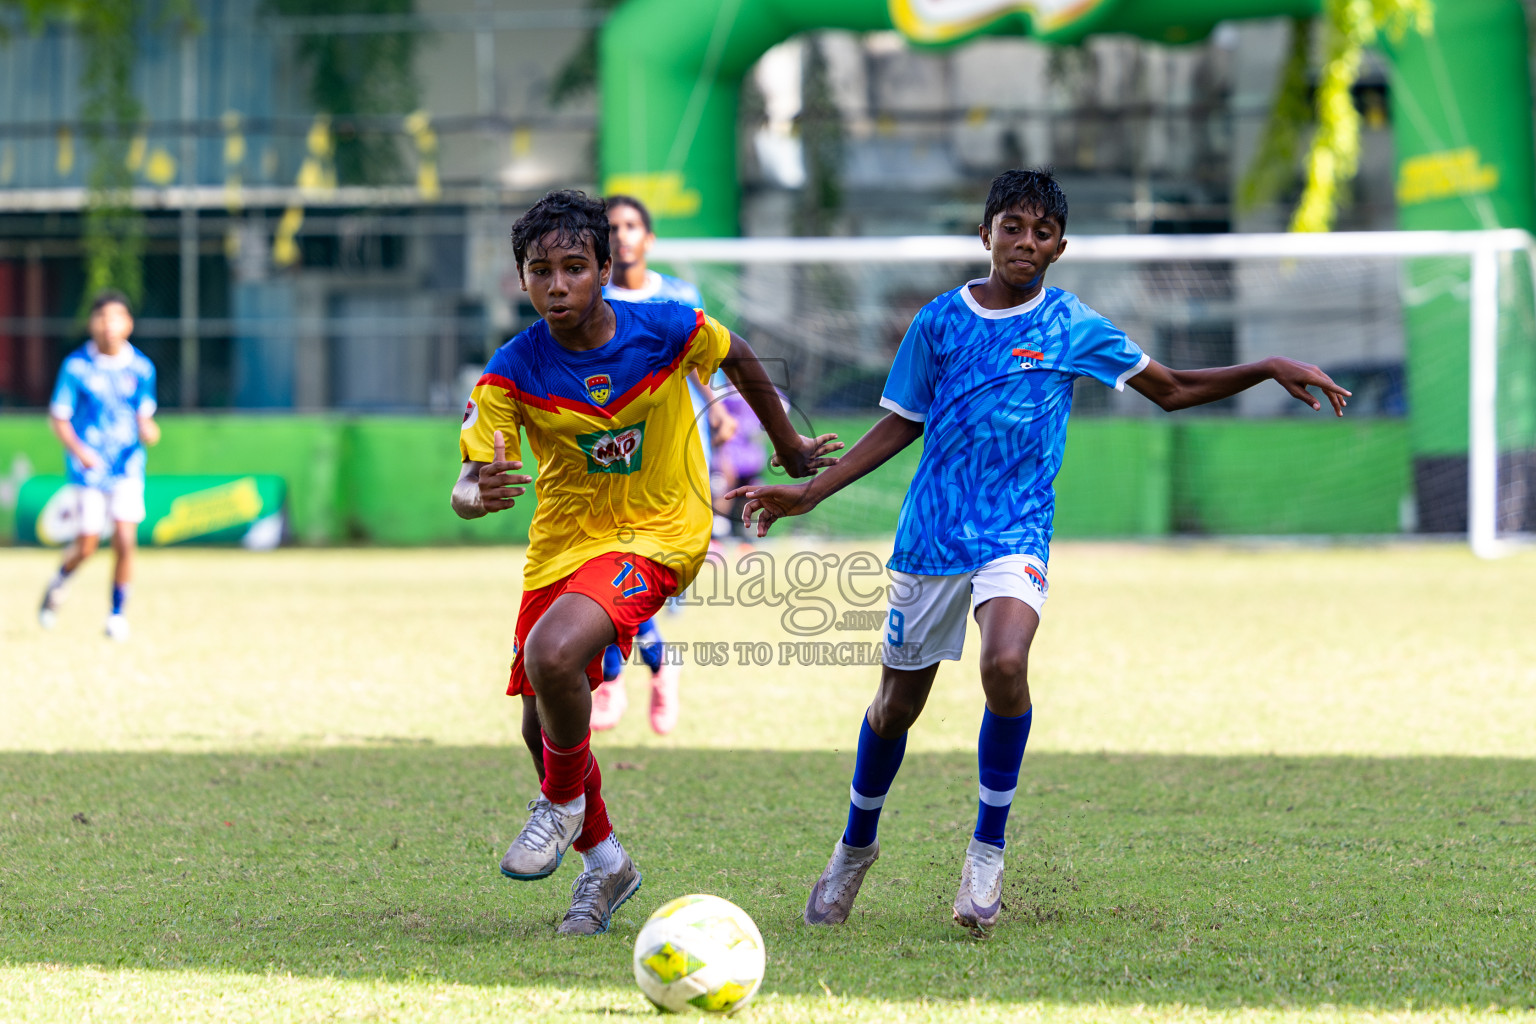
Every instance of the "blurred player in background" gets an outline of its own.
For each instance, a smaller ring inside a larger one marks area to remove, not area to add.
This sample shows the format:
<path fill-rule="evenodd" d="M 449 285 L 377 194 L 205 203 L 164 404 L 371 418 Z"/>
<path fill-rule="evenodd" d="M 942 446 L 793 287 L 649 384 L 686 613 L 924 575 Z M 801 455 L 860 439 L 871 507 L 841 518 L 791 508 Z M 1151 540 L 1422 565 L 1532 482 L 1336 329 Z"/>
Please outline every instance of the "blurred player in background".
<path fill-rule="evenodd" d="M 625 195 L 608 196 L 606 207 L 610 231 L 610 250 L 613 266 L 611 281 L 602 289 L 605 300 L 646 303 L 675 302 L 699 311 L 705 307 L 698 289 L 688 282 L 647 268 L 647 257 L 655 241 L 650 214 L 640 199 Z M 675 728 L 680 714 L 679 667 L 666 659 L 662 635 L 652 617 L 642 624 L 636 637 L 639 653 L 651 674 L 650 725 L 657 734 L 667 734 Z M 603 671 L 604 680 L 592 696 L 592 729 L 607 730 L 616 727 L 629 706 L 624 675 L 625 660 L 616 645 L 605 651 Z M 688 388 L 708 470 L 712 479 L 716 434 L 728 435 L 732 427 L 697 372 L 688 376 Z"/>
<path fill-rule="evenodd" d="M 522 698 L 522 731 L 541 781 L 528 820 L 500 863 L 503 875 L 523 881 L 548 877 L 573 845 L 584 860 L 560 934 L 595 934 L 608 930 L 613 911 L 641 887 L 641 875 L 613 832 L 602 797 L 600 769 L 590 750 L 591 692 L 600 685 L 604 650 L 614 644 L 627 656 L 640 625 L 695 576 L 706 554 L 713 517 L 703 460 L 684 379 L 697 369 L 709 374 L 722 365 L 759 413 L 790 476 L 805 476 L 834 461 L 822 456 L 840 446 L 833 436 L 803 438 L 794 431 L 762 366 L 746 343 L 702 312 L 677 303 L 607 302 L 601 293 L 610 271 L 608 222 L 603 202 L 577 191 L 548 193 L 514 224 L 512 239 L 520 280 L 541 319 L 497 350 L 470 396 L 461 428 L 461 472 L 452 494 L 453 511 L 467 520 L 511 508 L 532 478 L 519 471 L 519 429 L 538 461 L 537 506 L 532 520 L 507 693 Z"/>
<path fill-rule="evenodd" d="M 940 661 L 960 659 L 969 611 L 981 629 L 980 674 L 985 703 L 978 744 L 979 802 L 975 828 L 964 857 L 953 920 L 983 935 L 1000 915 L 1006 827 L 1032 718 L 1027 672 L 1029 652 L 1047 594 L 1047 567 L 1054 512 L 1053 482 L 1061 465 L 1075 380 L 1082 375 L 1121 391 L 1127 383 L 1167 411 L 1218 401 L 1272 378 L 1315 411 L 1322 406 L 1306 389 L 1317 386 L 1340 416 L 1348 393 L 1316 367 L 1282 358 L 1216 369 L 1172 370 L 1154 361 L 1119 330 L 1069 292 L 1043 286 L 1046 272 L 1066 248 L 1067 198 L 1045 171 L 1009 171 L 993 181 L 979 235 L 991 255 L 991 275 L 943 294 L 919 311 L 902 341 L 879 404 L 889 411 L 833 468 L 807 484 L 742 489 L 745 521 L 760 512 L 759 535 L 779 517 L 804 514 L 841 488 L 872 471 L 921 436 L 923 452 L 898 519 L 881 681 L 860 728 L 846 827 L 804 910 L 806 924 L 831 924 L 846 921 L 867 870 L 879 856 L 877 829 L 881 809 L 902 760 L 908 731 L 922 712 Z"/>
<path fill-rule="evenodd" d="M 144 520 L 145 445 L 156 445 L 161 433 L 153 418 L 156 410 L 156 375 L 153 363 L 128 341 L 135 326 L 127 298 L 121 292 L 103 291 L 91 302 L 88 325 L 91 338 L 63 361 L 49 408 L 50 426 L 66 450 L 67 479 L 76 494 L 79 532 L 43 595 L 38 620 L 45 629 L 53 626 L 71 574 L 98 549 L 100 537 L 110 520 L 115 561 L 110 613 L 106 621 L 106 635 L 117 641 L 127 640 L 130 631 L 125 609 L 133 576 L 137 526 Z"/>
<path fill-rule="evenodd" d="M 729 520 L 731 534 L 744 545 L 751 545 L 751 534 L 741 519 L 740 512 L 747 500 L 743 497 L 725 498 L 726 494 L 740 486 L 761 484 L 768 465 L 768 455 L 764 444 L 765 434 L 754 412 L 737 391 L 717 376 L 715 393 L 718 403 L 730 417 L 733 430 L 716 447 L 712 478 L 716 500 L 716 512 Z"/>

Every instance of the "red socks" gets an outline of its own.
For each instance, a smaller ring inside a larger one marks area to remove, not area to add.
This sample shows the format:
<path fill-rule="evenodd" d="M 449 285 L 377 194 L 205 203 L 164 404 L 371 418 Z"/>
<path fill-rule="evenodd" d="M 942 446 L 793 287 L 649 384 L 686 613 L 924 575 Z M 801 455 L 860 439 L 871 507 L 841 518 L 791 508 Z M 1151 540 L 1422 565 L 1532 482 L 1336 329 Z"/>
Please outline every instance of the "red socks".
<path fill-rule="evenodd" d="M 576 747 L 560 748 L 552 744 L 546 734 L 543 738 L 543 756 L 545 775 L 541 788 L 546 798 L 557 804 L 568 803 L 584 793 L 586 797 L 584 829 L 573 845 L 578 852 L 590 849 L 610 836 L 613 832 L 601 793 L 602 776 L 595 757 L 590 753 L 590 733 Z"/>
<path fill-rule="evenodd" d="M 584 792 L 590 753 L 589 748 L 590 736 L 589 732 L 579 744 L 570 748 L 559 748 L 550 741 L 547 733 L 543 734 L 543 756 L 545 775 L 541 788 L 543 793 L 552 803 L 561 804 L 568 803 Z"/>
<path fill-rule="evenodd" d="M 602 776 L 595 756 L 589 756 L 589 767 L 585 783 L 586 806 L 583 830 L 573 844 L 573 848 L 580 852 L 588 851 L 608 838 L 613 832 L 601 793 Z"/>

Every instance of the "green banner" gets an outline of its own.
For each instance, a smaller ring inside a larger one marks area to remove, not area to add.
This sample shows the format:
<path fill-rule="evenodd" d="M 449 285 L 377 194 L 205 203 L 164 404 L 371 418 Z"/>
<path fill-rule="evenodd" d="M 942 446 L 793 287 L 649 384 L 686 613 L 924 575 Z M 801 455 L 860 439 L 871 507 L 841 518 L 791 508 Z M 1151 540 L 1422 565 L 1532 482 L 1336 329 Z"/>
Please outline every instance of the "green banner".
<path fill-rule="evenodd" d="M 136 531 L 140 545 L 165 546 L 180 544 L 238 544 L 258 550 L 278 546 L 285 533 L 286 480 L 279 476 L 262 474 L 241 476 L 221 475 L 152 476 L 146 480 L 144 494 L 145 518 Z M 61 476 L 33 476 L 23 484 L 17 497 L 15 533 L 16 543 L 55 546 L 70 543 L 79 533 L 78 488 Z"/>

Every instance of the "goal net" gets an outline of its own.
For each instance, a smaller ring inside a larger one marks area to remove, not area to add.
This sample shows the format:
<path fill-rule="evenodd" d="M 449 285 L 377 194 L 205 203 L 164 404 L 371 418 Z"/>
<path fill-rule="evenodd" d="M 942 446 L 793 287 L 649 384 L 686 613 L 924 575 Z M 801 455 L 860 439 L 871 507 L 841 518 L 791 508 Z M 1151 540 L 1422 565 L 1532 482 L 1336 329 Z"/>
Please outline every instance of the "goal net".
<path fill-rule="evenodd" d="M 1280 354 L 1317 364 L 1354 393 L 1345 420 L 1313 412 L 1270 382 L 1226 401 L 1167 417 L 1130 389 L 1120 395 L 1086 378 L 1077 383 L 1065 465 L 1058 481 L 1057 536 L 1466 534 L 1481 555 L 1536 532 L 1536 327 L 1531 240 L 1523 231 L 1180 236 L 1074 236 L 1048 278 L 1115 322 L 1156 359 L 1176 368 L 1223 365 Z M 711 312 L 750 341 L 786 389 L 802 431 L 839 430 L 850 442 L 880 414 L 877 403 L 887 370 L 910 318 L 932 297 L 987 273 L 987 254 L 973 237 L 663 239 L 653 259 L 699 285 Z M 871 534 L 891 531 L 916 456 L 909 454 L 828 503 L 800 528 Z"/>

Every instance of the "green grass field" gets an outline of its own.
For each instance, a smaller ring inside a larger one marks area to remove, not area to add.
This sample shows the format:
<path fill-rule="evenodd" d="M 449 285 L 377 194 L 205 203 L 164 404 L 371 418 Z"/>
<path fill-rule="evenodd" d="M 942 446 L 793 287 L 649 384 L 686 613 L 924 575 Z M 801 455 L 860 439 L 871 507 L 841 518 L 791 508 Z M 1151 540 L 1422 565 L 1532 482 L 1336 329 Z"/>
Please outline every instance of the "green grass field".
<path fill-rule="evenodd" d="M 37 630 L 32 607 L 56 556 L 36 551 L 0 550 L 0 1019 L 36 1021 L 580 1020 L 654 1013 L 628 977 L 631 941 L 650 909 L 685 891 L 712 891 L 738 902 L 758 920 L 769 946 L 768 977 L 750 1020 L 1409 1021 L 1536 1019 L 1536 552 L 1482 564 L 1455 545 L 1339 548 L 1059 545 L 1031 673 L 1037 719 L 1011 823 L 1005 919 L 992 940 L 976 942 L 947 920 L 975 802 L 974 738 L 981 708 L 974 658 L 945 667 L 885 812 L 882 856 L 847 927 L 811 932 L 797 916 L 842 824 L 856 723 L 876 680 L 869 666 L 686 666 L 682 726 L 659 740 L 644 725 L 642 671 L 632 669 L 630 718 L 597 741 L 615 823 L 645 874 L 645 886 L 601 939 L 555 940 L 574 865 L 542 884 L 507 883 L 495 871 L 534 785 L 503 688 L 521 564 L 518 550 L 153 552 L 144 557 L 127 646 L 102 639 L 106 562 L 84 569 L 55 633 Z M 691 607 L 660 622 L 671 640 L 781 643 L 783 607 Z M 870 630 L 811 639 L 874 641 Z M 858 545 L 819 548 L 846 560 Z"/>

